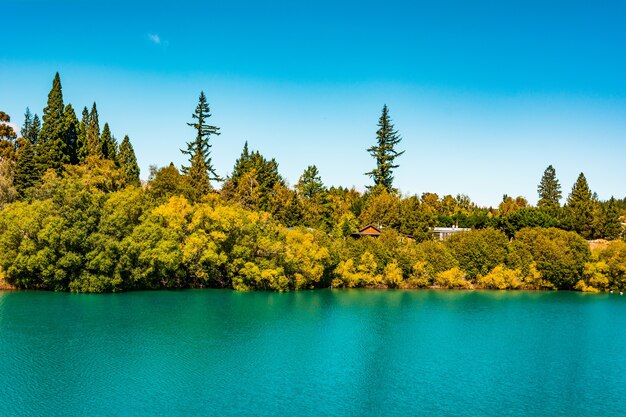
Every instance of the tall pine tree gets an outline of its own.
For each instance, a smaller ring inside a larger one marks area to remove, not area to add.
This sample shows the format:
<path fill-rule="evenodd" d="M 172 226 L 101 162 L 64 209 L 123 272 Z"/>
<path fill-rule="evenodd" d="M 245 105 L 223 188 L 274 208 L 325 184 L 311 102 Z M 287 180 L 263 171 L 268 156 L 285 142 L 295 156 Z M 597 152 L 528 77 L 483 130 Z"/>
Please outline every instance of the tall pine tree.
<path fill-rule="evenodd" d="M 376 160 L 376 168 L 365 174 L 370 176 L 374 181 L 375 186 L 381 186 L 392 192 L 393 178 L 392 171 L 400 165 L 393 165 L 394 160 L 398 157 L 402 155 L 404 151 L 399 152 L 394 148 L 400 143 L 401 138 L 391 122 L 389 115 L 388 107 L 384 105 L 381 116 L 378 123 L 379 128 L 376 133 L 377 144 L 369 148 L 368 151 L 372 157 Z"/>
<path fill-rule="evenodd" d="M 591 190 L 583 173 L 581 173 L 573 187 L 567 201 L 567 221 L 571 229 L 577 232 L 586 239 L 590 239 L 593 235 L 593 228 L 594 218 L 593 213 L 594 207 L 594 203 Z"/>
<path fill-rule="evenodd" d="M 24 198 L 28 189 L 35 185 L 38 181 L 39 175 L 37 163 L 35 156 L 35 145 L 28 142 L 26 142 L 18 154 L 14 177 L 14 185 L 20 198 Z"/>
<path fill-rule="evenodd" d="M 189 156 L 189 166 L 182 168 L 183 173 L 188 177 L 191 184 L 197 191 L 200 195 L 207 194 L 211 189 L 210 180 L 220 181 L 221 179 L 216 173 L 211 160 L 211 152 L 210 135 L 219 135 L 219 128 L 206 123 L 211 115 L 210 109 L 203 91 L 201 91 L 198 104 L 192 117 L 194 121 L 187 124 L 196 130 L 196 139 L 187 143 L 187 150 L 180 150 L 184 154 Z"/>
<path fill-rule="evenodd" d="M 140 181 L 139 177 L 140 171 L 134 150 L 128 136 L 126 134 L 119 147 L 119 151 L 117 155 L 117 162 L 124 175 L 124 177 L 126 184 L 140 186 Z"/>
<path fill-rule="evenodd" d="M 105 123 L 100 140 L 101 144 L 101 151 L 102 157 L 106 159 L 115 161 L 117 152 L 117 144 L 110 131 L 108 123 Z"/>
<path fill-rule="evenodd" d="M 79 126 L 77 138 L 76 149 L 76 158 L 78 163 L 82 163 L 89 154 L 88 142 L 87 137 L 89 129 L 90 119 L 90 114 L 88 109 L 85 105 L 82 111 L 82 117 Z"/>
<path fill-rule="evenodd" d="M 94 102 L 92 106 L 91 112 L 89 114 L 89 123 L 86 130 L 87 156 L 103 157 L 100 136 L 99 118 L 96 103 Z"/>
<path fill-rule="evenodd" d="M 602 237 L 609 240 L 617 239 L 621 237 L 623 228 L 621 222 L 619 209 L 616 201 L 614 197 L 611 197 L 611 199 L 603 205 L 602 216 L 603 220 L 602 229 Z"/>
<path fill-rule="evenodd" d="M 78 140 L 78 136 L 80 128 L 78 119 L 71 104 L 67 104 L 64 109 L 63 122 L 64 141 L 67 155 L 68 153 L 69 163 L 74 164 L 78 163 L 77 152 Z"/>
<path fill-rule="evenodd" d="M 37 157 L 40 173 L 50 168 L 60 172 L 64 164 L 69 162 L 65 141 L 65 137 L 63 118 L 64 108 L 61 81 L 58 72 L 57 72 L 53 81 L 53 85 L 48 97 L 47 105 L 44 109 L 43 119 L 43 123 L 38 141 Z"/>
<path fill-rule="evenodd" d="M 560 183 L 556 177 L 556 172 L 552 165 L 549 165 L 544 172 L 543 176 L 538 187 L 539 200 L 537 205 L 539 208 L 550 209 L 556 209 L 560 207 L 560 200 L 562 196 Z"/>

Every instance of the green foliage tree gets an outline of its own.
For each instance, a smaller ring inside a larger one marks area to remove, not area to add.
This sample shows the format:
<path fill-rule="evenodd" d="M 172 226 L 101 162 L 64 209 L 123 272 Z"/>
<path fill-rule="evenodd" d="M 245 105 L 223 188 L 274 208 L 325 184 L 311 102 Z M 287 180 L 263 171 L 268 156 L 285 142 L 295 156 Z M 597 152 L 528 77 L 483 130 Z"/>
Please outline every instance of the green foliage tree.
<path fill-rule="evenodd" d="M 140 186 L 140 181 L 139 177 L 140 171 L 133 147 L 127 134 L 120 145 L 118 154 L 117 155 L 117 164 L 124 173 L 125 182 L 129 185 Z"/>
<path fill-rule="evenodd" d="M 105 123 L 101 136 L 100 140 L 101 146 L 101 153 L 103 158 L 108 160 L 115 161 L 117 154 L 117 144 L 115 139 L 112 135 L 108 123 Z"/>
<path fill-rule="evenodd" d="M 589 188 L 587 181 L 583 173 L 581 173 L 573 187 L 567 201 L 566 213 L 568 225 L 570 229 L 575 231 L 585 238 L 588 239 L 593 237 L 594 209 L 594 203 L 592 197 L 592 193 Z"/>
<path fill-rule="evenodd" d="M 76 144 L 76 159 L 78 163 L 83 163 L 89 154 L 88 134 L 90 126 L 90 114 L 88 108 L 85 106 L 82 111 L 82 117 L 79 125 Z"/>
<path fill-rule="evenodd" d="M 301 195 L 306 198 L 314 198 L 322 193 L 326 191 L 318 170 L 315 165 L 310 165 L 312 166 L 308 166 L 300 177 L 297 185 L 297 189 L 300 194 Z"/>
<path fill-rule="evenodd" d="M 14 161 L 16 157 L 16 144 L 15 140 L 17 137 L 16 133 L 11 125 L 9 124 L 11 120 L 9 115 L 1 110 L 0 113 L 0 159 Z"/>
<path fill-rule="evenodd" d="M 537 205 L 538 207 L 543 209 L 554 210 L 560 208 L 560 200 L 562 196 L 560 184 L 556 176 L 556 172 L 552 165 L 549 165 L 546 169 L 538 186 L 539 199 Z"/>
<path fill-rule="evenodd" d="M 602 206 L 602 227 L 601 234 L 605 239 L 612 240 L 619 239 L 622 235 L 623 230 L 620 217 L 620 213 L 615 198 L 611 197 L 611 199 Z"/>
<path fill-rule="evenodd" d="M 34 115 L 34 117 L 27 106 L 24 116 L 24 122 L 20 131 L 20 135 L 27 141 L 32 145 L 36 145 L 41 127 L 41 123 L 39 118 L 37 114 Z"/>
<path fill-rule="evenodd" d="M 43 124 L 39 136 L 36 153 L 40 172 L 44 172 L 48 169 L 53 169 L 59 173 L 63 170 L 63 165 L 70 162 L 66 141 L 66 135 L 64 129 L 64 109 L 61 81 L 58 73 L 56 73 L 51 91 L 48 96 L 47 106 L 43 110 Z"/>
<path fill-rule="evenodd" d="M 18 154 L 17 163 L 16 161 L 14 180 L 15 188 L 20 198 L 24 198 L 27 191 L 36 184 L 40 176 L 38 169 L 35 152 L 35 145 L 28 142 L 26 142 Z"/>
<path fill-rule="evenodd" d="M 187 149 L 180 151 L 189 157 L 189 166 L 182 168 L 183 173 L 188 177 L 193 187 L 197 191 L 200 196 L 208 194 L 212 189 L 210 181 L 217 181 L 222 180 L 216 173 L 212 163 L 211 152 L 210 135 L 220 135 L 218 127 L 207 124 L 209 117 L 211 117 L 209 105 L 203 92 L 201 92 L 199 97 L 198 104 L 192 116 L 195 120 L 187 125 L 196 129 L 196 138 L 192 141 L 187 143 Z"/>
<path fill-rule="evenodd" d="M 86 127 L 86 141 L 87 155 L 92 156 L 103 158 L 104 156 L 102 153 L 102 145 L 100 140 L 100 136 L 99 117 L 96 102 L 94 102 L 90 111 L 88 119 L 88 124 Z M 83 121 L 84 119 L 84 112 L 83 114 Z"/>
<path fill-rule="evenodd" d="M 582 278 L 584 266 L 590 257 L 590 251 L 588 243 L 578 234 L 553 228 L 544 229 L 540 228 L 525 228 L 516 233 L 510 248 L 509 263 L 513 268 L 521 270 L 525 274 L 529 274 L 530 266 L 534 264 L 543 277 L 559 289 L 573 289 L 574 285 Z"/>
<path fill-rule="evenodd" d="M 368 151 L 372 157 L 376 160 L 376 168 L 365 174 L 371 177 L 374 181 L 375 186 L 381 186 L 385 188 L 391 192 L 394 178 L 392 174 L 394 169 L 398 168 L 399 165 L 392 164 L 396 158 L 402 155 L 404 151 L 398 152 L 395 147 L 400 143 L 401 138 L 391 122 L 388 111 L 388 107 L 384 105 L 381 116 L 378 123 L 379 128 L 376 133 L 377 137 L 377 144 L 369 148 Z"/>
<path fill-rule="evenodd" d="M 446 244 L 462 269 L 470 280 L 474 280 L 480 275 L 485 275 L 497 266 L 505 263 L 508 253 L 508 240 L 505 234 L 492 228 L 482 230 L 458 233 L 450 237 Z"/>
<path fill-rule="evenodd" d="M 69 159 L 67 162 L 74 164 L 78 163 L 77 153 L 78 137 L 80 126 L 74 110 L 71 104 L 67 104 L 64 109 L 63 120 L 64 146 L 67 152 Z"/>

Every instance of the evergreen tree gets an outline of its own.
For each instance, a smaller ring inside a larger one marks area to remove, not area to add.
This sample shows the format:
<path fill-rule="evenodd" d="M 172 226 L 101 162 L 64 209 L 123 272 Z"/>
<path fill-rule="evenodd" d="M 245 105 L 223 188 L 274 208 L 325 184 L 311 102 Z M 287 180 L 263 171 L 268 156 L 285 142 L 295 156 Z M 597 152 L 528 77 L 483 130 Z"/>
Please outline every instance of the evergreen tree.
<path fill-rule="evenodd" d="M 605 239 L 612 240 L 620 238 L 622 234 L 622 226 L 621 222 L 619 209 L 616 200 L 612 197 L 608 202 L 604 204 L 603 209 L 603 216 L 602 235 Z"/>
<path fill-rule="evenodd" d="M 27 190 L 37 183 L 39 176 L 37 162 L 35 156 L 35 145 L 25 141 L 24 147 L 19 152 L 15 168 L 14 183 L 16 190 L 20 198 L 24 198 Z"/>
<path fill-rule="evenodd" d="M 48 96 L 47 106 L 44 108 L 43 123 L 38 141 L 37 157 L 40 172 L 45 172 L 46 169 L 52 168 L 60 172 L 64 164 L 69 162 L 65 141 L 63 117 L 64 108 L 61 81 L 58 73 L 56 73 L 51 91 Z"/>
<path fill-rule="evenodd" d="M 544 172 L 542 179 L 538 187 L 539 200 L 537 205 L 539 208 L 552 209 L 560 208 L 560 200 L 562 196 L 560 183 L 556 177 L 556 172 L 552 165 L 549 165 Z"/>
<path fill-rule="evenodd" d="M 181 150 L 182 153 L 189 156 L 189 160 L 190 166 L 182 168 L 183 173 L 188 177 L 191 184 L 198 192 L 201 196 L 207 193 L 211 190 L 210 180 L 218 181 L 222 179 L 216 173 L 212 164 L 210 153 L 211 144 L 209 143 L 210 135 L 219 135 L 219 128 L 207 124 L 207 119 L 211 116 L 210 109 L 205 97 L 204 92 L 200 92 L 199 101 L 192 118 L 197 120 L 187 124 L 197 131 L 195 140 L 187 143 L 187 150 Z"/>
<path fill-rule="evenodd" d="M 322 193 L 325 189 L 317 168 L 314 164 L 313 166 L 308 166 L 300 178 L 298 183 L 297 188 L 300 194 L 306 198 L 312 198 Z"/>
<path fill-rule="evenodd" d="M 117 144 L 115 139 L 111 134 L 110 129 L 108 123 L 105 123 L 101 137 L 101 151 L 103 158 L 115 161 L 117 152 Z"/>
<path fill-rule="evenodd" d="M 31 135 L 33 120 L 32 119 L 33 117 L 28 107 L 27 106 L 24 116 L 24 122 L 20 131 L 21 138 L 22 137 L 26 139 L 29 140 L 29 139 Z"/>
<path fill-rule="evenodd" d="M 28 138 L 30 143 L 34 145 L 38 145 L 38 139 L 40 134 L 41 128 L 41 122 L 39 116 L 35 113 L 32 123 L 30 131 L 30 134 Z"/>
<path fill-rule="evenodd" d="M 140 185 L 140 180 L 139 178 L 140 170 L 138 166 L 136 156 L 128 135 L 126 135 L 120 145 L 117 160 L 118 164 L 124 175 L 125 182 L 129 185 Z"/>
<path fill-rule="evenodd" d="M 594 203 L 592 197 L 592 193 L 589 188 L 587 181 L 583 173 L 581 173 L 573 187 L 567 201 L 567 221 L 571 229 L 577 232 L 582 236 L 587 239 L 591 238 L 593 234 L 593 226 L 594 220 L 593 213 Z"/>
<path fill-rule="evenodd" d="M 72 106 L 69 104 L 65 106 L 63 118 L 63 127 L 65 148 L 69 157 L 69 163 L 74 164 L 78 163 L 77 151 L 78 141 L 78 136 L 80 128 L 79 122 Z"/>
<path fill-rule="evenodd" d="M 397 152 L 395 146 L 400 143 L 401 138 L 391 122 L 387 106 L 385 105 L 378 123 L 377 138 L 377 144 L 369 148 L 368 151 L 372 157 L 376 160 L 376 168 L 366 174 L 373 178 L 375 186 L 384 186 L 388 191 L 392 191 L 393 178 L 392 171 L 400 165 L 393 165 L 395 158 L 402 155 L 405 151 Z"/>
<path fill-rule="evenodd" d="M 99 118 L 96 103 L 94 102 L 92 106 L 91 112 L 89 114 L 89 123 L 86 130 L 86 134 L 87 154 L 89 156 L 103 157 L 101 144 L 100 137 Z"/>
<path fill-rule="evenodd" d="M 78 131 L 76 147 L 76 158 L 78 163 L 82 163 L 89 154 L 88 142 L 87 137 L 89 129 L 90 123 L 90 116 L 88 108 L 85 106 L 82 111 L 82 118 L 80 122 Z"/>

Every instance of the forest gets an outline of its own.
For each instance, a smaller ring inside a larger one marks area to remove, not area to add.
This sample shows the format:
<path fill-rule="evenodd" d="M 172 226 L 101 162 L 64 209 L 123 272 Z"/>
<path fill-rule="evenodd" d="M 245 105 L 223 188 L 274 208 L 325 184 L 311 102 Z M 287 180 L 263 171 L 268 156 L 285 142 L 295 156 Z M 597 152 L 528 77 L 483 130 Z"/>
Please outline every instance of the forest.
<path fill-rule="evenodd" d="M 622 220 L 626 210 L 626 199 L 599 200 L 581 173 L 565 200 L 554 168 L 550 165 L 540 177 L 536 207 L 523 197 L 504 196 L 498 207 L 479 207 L 465 195 L 403 195 L 392 186 L 402 138 L 392 122 L 388 107 L 384 105 L 370 149 L 374 168 L 365 174 L 373 181 L 364 193 L 351 188 L 325 186 L 315 165 L 308 166 L 293 187 L 280 175 L 278 162 L 245 145 L 229 174 L 222 176 L 214 170 L 211 149 L 221 130 L 209 123 L 211 115 L 207 97 L 201 93 L 188 125 L 190 141 L 180 143 L 189 162 L 184 166 L 151 167 L 147 181 L 141 181 L 135 151 L 127 135 L 119 143 L 108 123 L 101 128 L 97 105 L 83 108 L 80 121 L 72 105 L 64 102 L 61 80 L 57 72 L 41 118 L 27 109 L 19 133 L 12 128 L 10 115 L 0 111 L 0 283 L 20 289 L 102 293 L 146 289 L 211 288 L 284 291 L 323 288 L 421 288 L 622 291 L 626 288 L 626 248 Z M 439 226 L 471 229 L 441 241 L 433 239 L 432 228 Z M 350 236 L 370 223 L 383 231 L 378 238 Z M 588 241 L 602 239 L 592 250 Z"/>

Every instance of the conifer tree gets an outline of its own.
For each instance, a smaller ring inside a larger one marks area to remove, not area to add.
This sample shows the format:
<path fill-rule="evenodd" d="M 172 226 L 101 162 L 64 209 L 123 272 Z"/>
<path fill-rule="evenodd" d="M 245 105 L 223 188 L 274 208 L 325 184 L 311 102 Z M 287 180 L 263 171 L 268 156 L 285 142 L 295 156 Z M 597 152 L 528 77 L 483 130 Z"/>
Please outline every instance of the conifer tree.
<path fill-rule="evenodd" d="M 127 185 L 140 185 L 140 180 L 139 178 L 140 170 L 138 166 L 136 156 L 128 135 L 126 135 L 120 145 L 117 157 L 117 161 L 120 168 L 124 174 L 124 178 Z"/>
<path fill-rule="evenodd" d="M 105 123 L 100 140 L 101 144 L 101 149 L 102 157 L 106 159 L 115 161 L 117 152 L 117 144 L 115 140 L 111 134 L 110 129 L 108 123 Z"/>
<path fill-rule="evenodd" d="M 27 190 L 37 183 L 39 176 L 37 162 L 35 156 L 35 145 L 29 142 L 25 142 L 18 155 L 15 168 L 14 181 L 14 185 L 20 198 L 24 198 Z"/>
<path fill-rule="evenodd" d="M 100 138 L 99 118 L 96 103 L 94 102 L 91 110 L 89 114 L 89 122 L 86 131 L 87 155 L 92 156 L 103 157 L 102 152 L 102 148 Z"/>
<path fill-rule="evenodd" d="M 556 175 L 555 170 L 552 165 L 549 165 L 544 172 L 542 179 L 538 187 L 539 200 L 537 205 L 539 208 L 552 209 L 560 208 L 561 191 L 561 187 Z"/>
<path fill-rule="evenodd" d="M 187 124 L 196 130 L 196 139 L 187 143 L 187 150 L 181 150 L 182 153 L 189 156 L 189 166 L 182 168 L 183 173 L 188 177 L 191 184 L 198 192 L 201 196 L 207 193 L 211 190 L 210 180 L 220 181 L 221 179 L 216 173 L 211 161 L 210 142 L 210 135 L 219 135 L 219 128 L 206 123 L 210 115 L 210 109 L 203 91 L 201 91 L 198 104 L 192 117 L 195 121 Z"/>
<path fill-rule="evenodd" d="M 378 123 L 377 138 L 377 144 L 369 148 L 368 151 L 372 157 L 376 160 L 376 168 L 365 174 L 370 176 L 374 181 L 375 186 L 381 186 L 392 192 L 393 178 L 392 171 L 400 165 L 393 165 L 394 159 L 402 155 L 404 151 L 399 152 L 395 149 L 396 145 L 400 143 L 401 139 L 389 116 L 388 107 L 384 105 L 381 116 Z"/>
<path fill-rule="evenodd" d="M 593 224 L 594 220 L 593 215 L 594 203 L 592 197 L 592 193 L 589 187 L 586 179 L 583 173 L 581 173 L 573 187 L 567 201 L 567 220 L 571 229 L 577 232 L 587 239 L 591 238 L 593 234 Z"/>
<path fill-rule="evenodd" d="M 30 143 L 34 145 L 38 145 L 38 139 L 40 134 L 41 128 L 41 122 L 39 117 L 36 113 L 33 118 L 32 125 L 31 124 L 30 134 L 28 138 Z"/>
<path fill-rule="evenodd" d="M 611 240 L 618 239 L 622 234 L 622 226 L 621 222 L 619 209 L 616 201 L 614 197 L 610 197 L 612 198 L 606 203 L 603 208 L 603 215 L 602 236 L 606 239 Z"/>
<path fill-rule="evenodd" d="M 58 72 L 57 72 L 53 81 L 53 85 L 48 97 L 47 105 L 44 109 L 43 120 L 43 124 L 39 136 L 37 154 L 39 169 L 42 174 L 46 169 L 53 168 L 59 172 L 62 168 L 64 164 L 69 162 L 69 159 L 64 139 L 64 127 L 63 118 L 64 108 L 61 81 Z"/>
<path fill-rule="evenodd" d="M 78 163 L 77 152 L 78 140 L 78 136 L 80 128 L 78 119 L 72 106 L 69 104 L 65 106 L 63 118 L 63 127 L 65 148 L 69 158 L 69 163 L 74 164 Z"/>
<path fill-rule="evenodd" d="M 307 198 L 312 198 L 322 193 L 325 189 L 317 168 L 315 165 L 307 167 L 301 176 L 298 183 L 297 188 L 301 195 Z"/>
<path fill-rule="evenodd" d="M 88 142 L 87 137 L 89 129 L 90 121 L 89 116 L 90 116 L 88 108 L 85 106 L 82 111 L 82 118 L 80 122 L 78 131 L 76 149 L 76 158 L 78 163 L 82 163 L 89 154 Z"/>
<path fill-rule="evenodd" d="M 27 106 L 24 116 L 24 122 L 20 131 L 21 138 L 22 137 L 26 139 L 30 139 L 29 138 L 31 134 L 33 121 L 32 119 L 33 117 L 28 107 Z"/>

